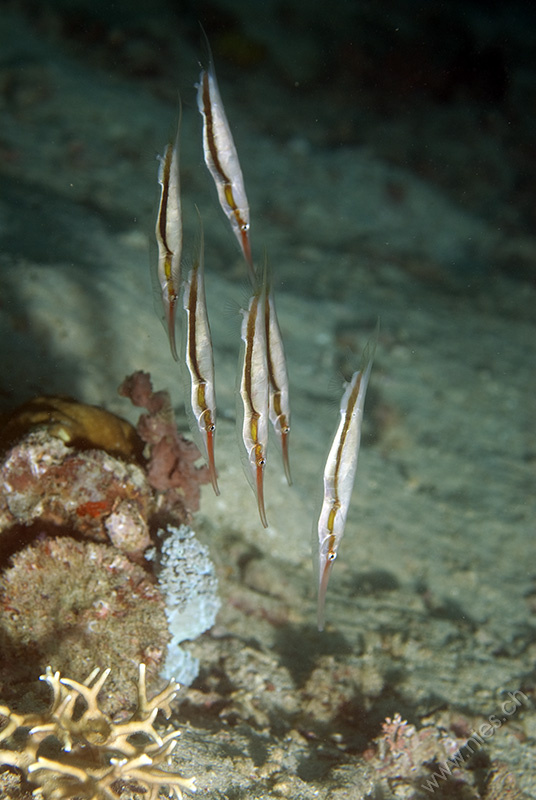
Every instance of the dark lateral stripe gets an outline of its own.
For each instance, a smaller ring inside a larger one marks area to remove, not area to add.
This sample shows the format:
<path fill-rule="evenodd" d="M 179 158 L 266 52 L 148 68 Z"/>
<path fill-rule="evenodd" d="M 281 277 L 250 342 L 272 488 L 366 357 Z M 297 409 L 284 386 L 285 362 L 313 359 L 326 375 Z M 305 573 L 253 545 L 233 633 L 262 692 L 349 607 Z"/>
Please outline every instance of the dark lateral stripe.
<path fill-rule="evenodd" d="M 358 396 L 363 374 L 361 373 L 356 381 L 353 391 L 351 393 L 347 406 L 342 434 L 337 453 L 334 486 L 334 490 L 336 499 L 338 502 L 338 481 L 340 470 L 340 466 L 342 457 L 342 453 L 348 433 L 351 418 Z"/>
<path fill-rule="evenodd" d="M 198 266 L 192 269 L 192 282 L 190 288 L 188 308 L 189 312 L 189 344 L 190 360 L 196 377 L 200 383 L 204 383 L 204 379 L 200 372 L 197 354 L 196 339 L 197 341 L 196 333 L 197 313 L 198 295 L 197 284 Z"/>
<path fill-rule="evenodd" d="M 252 414 L 259 416 L 258 412 L 253 405 L 252 394 L 252 364 L 254 345 L 256 319 L 258 312 L 258 306 L 259 298 L 256 296 L 252 298 L 252 305 L 248 317 L 246 337 L 246 347 L 244 369 L 246 394 Z"/>
<path fill-rule="evenodd" d="M 271 349 L 270 344 L 270 336 L 269 332 L 270 326 L 270 306 L 268 293 L 266 293 L 265 302 L 265 332 L 266 340 L 267 362 L 267 367 L 269 379 L 271 385 L 274 393 L 281 393 L 281 389 L 276 380 L 275 375 Z"/>
<path fill-rule="evenodd" d="M 167 211 L 169 200 L 169 192 L 170 174 L 173 151 L 172 145 L 168 145 L 165 156 L 162 173 L 162 193 L 159 212 L 158 226 L 161 240 L 169 256 L 173 255 L 168 246 L 167 239 Z"/>
<path fill-rule="evenodd" d="M 220 162 L 215 140 L 214 123 L 212 112 L 212 107 L 209 84 L 209 77 L 207 72 L 203 73 L 203 101 L 207 134 L 207 139 L 211 156 L 215 167 L 223 181 L 230 186 L 231 182 L 222 167 Z"/>
<path fill-rule="evenodd" d="M 212 161 L 214 166 L 225 186 L 225 198 L 230 208 L 234 213 L 241 231 L 245 227 L 245 223 L 241 215 L 233 195 L 233 191 L 232 182 L 225 172 L 220 162 L 216 142 L 214 128 L 214 121 L 212 111 L 208 72 L 203 72 L 203 104 L 205 119 L 207 140 Z"/>

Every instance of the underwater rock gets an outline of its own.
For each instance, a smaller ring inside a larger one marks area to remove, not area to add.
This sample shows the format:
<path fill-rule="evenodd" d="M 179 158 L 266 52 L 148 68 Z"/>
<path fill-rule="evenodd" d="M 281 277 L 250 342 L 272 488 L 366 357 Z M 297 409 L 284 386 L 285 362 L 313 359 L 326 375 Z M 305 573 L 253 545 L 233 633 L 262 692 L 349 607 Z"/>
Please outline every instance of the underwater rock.
<path fill-rule="evenodd" d="M 126 462 L 99 449 L 79 450 L 67 445 L 44 427 L 26 435 L 8 450 L 0 467 L 0 529 L 6 537 L 15 526 L 29 527 L 39 522 L 42 531 L 51 527 L 102 542 L 112 541 L 115 546 L 133 558 L 140 557 L 150 543 L 147 521 L 154 502 L 152 492 L 142 468 L 136 464 Z"/>
<path fill-rule="evenodd" d="M 162 594 L 146 572 L 113 547 L 91 542 L 80 542 L 67 537 L 52 538 L 47 537 L 13 555 L 11 565 L 0 577 L 0 695 L 8 700 L 11 691 L 21 694 L 21 684 L 34 682 L 36 666 L 46 664 L 66 672 L 76 680 L 84 680 L 94 666 L 113 668 L 110 690 L 102 705 L 109 714 L 133 701 L 133 682 L 139 661 L 147 665 L 148 677 L 153 683 L 162 664 L 169 636 Z"/>
<path fill-rule="evenodd" d="M 185 641 L 194 639 L 214 625 L 217 613 L 221 605 L 218 595 L 218 584 L 213 563 L 210 558 L 208 549 L 198 541 L 193 530 L 182 524 L 179 528 L 169 526 L 164 530 L 160 530 L 159 534 L 163 539 L 159 554 L 153 553 L 152 557 L 158 559 L 158 586 L 165 599 L 165 610 L 171 637 L 164 666 L 161 675 L 169 680 L 172 676 L 182 684 L 190 685 L 197 676 L 200 662 L 179 645 Z"/>
<path fill-rule="evenodd" d="M 14 413 L 0 434 L 4 449 L 0 463 L 0 576 L 0 697 L 30 687 L 36 665 L 66 671 L 76 680 L 83 680 L 91 667 L 112 668 L 115 682 L 110 693 L 114 704 L 125 705 L 131 698 L 134 678 L 133 664 L 146 663 L 149 681 L 157 682 L 166 658 L 167 643 L 172 640 L 167 673 L 189 684 L 197 674 L 198 662 L 179 648 L 178 643 L 195 637 L 212 625 L 219 605 L 214 570 L 206 549 L 197 543 L 190 528 L 168 528 L 160 554 L 154 550 L 154 563 L 150 565 L 144 553 L 152 542 L 150 531 L 162 525 L 162 517 L 178 526 L 199 506 L 200 484 L 208 480 L 208 470 L 196 468 L 197 448 L 178 434 L 167 392 L 153 392 L 148 374 L 137 373 L 129 379 L 132 392 L 149 410 L 138 423 L 147 447 L 147 460 L 141 453 L 139 464 L 125 443 L 129 439 L 128 430 L 110 414 L 99 439 L 89 422 L 101 419 L 98 409 L 69 402 L 69 406 L 43 403 L 42 398 Z M 105 449 L 114 443 L 115 456 Z M 162 586 L 157 586 L 156 565 Z M 143 443 L 131 429 L 141 448 Z"/>
<path fill-rule="evenodd" d="M 143 446 L 134 428 L 129 422 L 102 408 L 82 403 L 70 398 L 54 396 L 43 396 L 34 398 L 20 406 L 4 419 L 0 430 L 0 449 L 6 449 L 31 431 L 44 428 L 53 436 L 76 449 L 99 449 L 126 460 L 140 460 Z"/>

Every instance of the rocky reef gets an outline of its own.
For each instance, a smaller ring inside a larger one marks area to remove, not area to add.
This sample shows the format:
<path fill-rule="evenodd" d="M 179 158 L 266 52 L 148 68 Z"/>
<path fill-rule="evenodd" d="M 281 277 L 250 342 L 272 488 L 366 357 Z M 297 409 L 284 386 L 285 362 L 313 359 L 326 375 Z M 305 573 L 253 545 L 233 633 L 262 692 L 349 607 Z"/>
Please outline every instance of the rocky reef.
<path fill-rule="evenodd" d="M 137 372 L 125 381 L 120 391 L 146 410 L 136 428 L 110 412 L 66 398 L 46 397 L 29 401 L 4 420 L 0 437 L 2 444 L 0 506 L 0 694 L 6 703 L 20 697 L 22 691 L 34 692 L 36 668 L 48 666 L 82 682 L 94 667 L 113 670 L 102 706 L 109 715 L 134 703 L 137 664 L 145 663 L 149 685 L 158 686 L 171 636 L 176 645 L 212 625 L 218 607 L 216 578 L 206 552 L 199 570 L 175 567 L 174 584 L 162 553 L 172 549 L 177 530 L 187 530 L 190 547 L 195 535 L 186 525 L 199 505 L 200 486 L 207 481 L 206 467 L 197 468 L 198 448 L 177 432 L 168 395 L 164 392 L 153 393 L 149 375 Z M 175 622 L 171 635 L 168 621 L 174 610 L 165 604 L 180 604 L 180 591 L 190 598 L 197 592 L 209 601 L 210 613 L 200 616 L 197 608 L 194 629 L 185 617 L 182 632 Z M 196 676 L 195 660 L 182 675 L 181 666 L 168 659 L 166 673 L 186 683 Z M 159 572 L 166 573 L 165 586 L 160 583 Z"/>

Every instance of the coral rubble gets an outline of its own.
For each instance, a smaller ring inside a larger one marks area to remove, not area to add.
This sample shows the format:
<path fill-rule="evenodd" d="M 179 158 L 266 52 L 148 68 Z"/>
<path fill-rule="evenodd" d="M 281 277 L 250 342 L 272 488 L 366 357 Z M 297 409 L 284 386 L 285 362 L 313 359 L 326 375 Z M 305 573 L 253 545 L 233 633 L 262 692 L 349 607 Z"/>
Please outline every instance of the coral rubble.
<path fill-rule="evenodd" d="M 151 800 L 165 787 L 179 800 L 183 797 L 183 791 L 195 792 L 195 780 L 162 769 L 161 765 L 168 762 L 181 731 L 173 730 L 161 736 L 155 728 L 155 720 L 160 709 L 168 719 L 171 712 L 170 705 L 177 692 L 177 686 L 173 680 L 154 698 L 147 700 L 145 665 L 140 663 L 137 690 L 137 706 L 132 718 L 114 723 L 99 707 L 98 696 L 111 670 L 94 669 L 83 683 L 61 677 L 59 672 L 53 672 L 49 667 L 41 678 L 50 686 L 53 695 L 50 707 L 45 713 L 20 714 L 0 704 L 0 720 L 4 717 L 4 724 L 0 732 L 0 743 L 7 745 L 0 752 L 0 764 L 20 769 L 29 781 L 38 787 L 34 793 L 46 800 L 60 800 L 77 797 L 93 800 L 110 800 L 118 795 L 124 782 L 131 783 Z"/>

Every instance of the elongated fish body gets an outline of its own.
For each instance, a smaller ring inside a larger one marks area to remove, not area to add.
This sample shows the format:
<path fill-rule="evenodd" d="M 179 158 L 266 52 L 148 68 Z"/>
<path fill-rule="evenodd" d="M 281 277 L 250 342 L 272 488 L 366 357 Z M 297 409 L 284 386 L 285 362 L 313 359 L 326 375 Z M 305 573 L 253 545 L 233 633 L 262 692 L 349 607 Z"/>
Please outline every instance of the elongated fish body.
<path fill-rule="evenodd" d="M 344 530 L 357 467 L 364 403 L 376 345 L 376 336 L 368 342 L 363 354 L 361 368 L 355 372 L 345 388 L 340 407 L 340 421 L 327 458 L 323 477 L 324 489 L 323 502 L 318 522 L 319 566 L 318 605 L 318 629 L 323 630 L 326 593 L 331 571 Z"/>
<path fill-rule="evenodd" d="M 215 182 L 220 204 L 231 225 L 248 266 L 252 280 L 255 273 L 252 259 L 249 230 L 250 226 L 250 215 L 243 177 L 236 149 L 219 91 L 213 66 L 210 60 L 209 69 L 201 71 L 197 95 L 198 107 L 203 119 L 203 145 L 205 162 Z"/>
<path fill-rule="evenodd" d="M 272 287 L 266 292 L 264 301 L 266 341 L 267 345 L 267 364 L 269 383 L 269 418 L 281 447 L 283 465 L 288 485 L 292 484 L 290 470 L 288 446 L 290 427 L 289 383 L 282 337 L 277 317 Z"/>
<path fill-rule="evenodd" d="M 204 283 L 204 236 L 201 228 L 198 252 L 185 285 L 183 301 L 186 319 L 185 352 L 185 361 L 188 373 L 190 386 L 190 406 L 188 410 L 194 437 L 201 444 L 200 449 L 208 464 L 210 478 L 215 494 L 219 495 L 214 451 L 216 424 L 216 401 L 215 397 L 213 351 L 210 327 L 207 312 Z"/>
<path fill-rule="evenodd" d="M 265 287 L 261 286 L 252 296 L 247 311 L 243 312 L 241 336 L 243 341 L 243 361 L 241 367 L 240 393 L 242 404 L 242 426 L 243 462 L 246 476 L 255 491 L 261 522 L 264 527 L 268 527 L 264 502 L 264 473 L 268 435 L 269 401 L 269 384 L 266 351 L 266 335 L 263 308 Z"/>
<path fill-rule="evenodd" d="M 157 279 L 161 292 L 165 318 L 171 352 L 174 359 L 178 361 L 175 327 L 181 277 L 181 261 L 183 236 L 180 191 L 179 168 L 179 131 L 174 144 L 167 145 L 164 156 L 159 157 L 160 164 L 158 178 L 161 189 L 161 194 L 155 230 L 158 248 Z"/>

